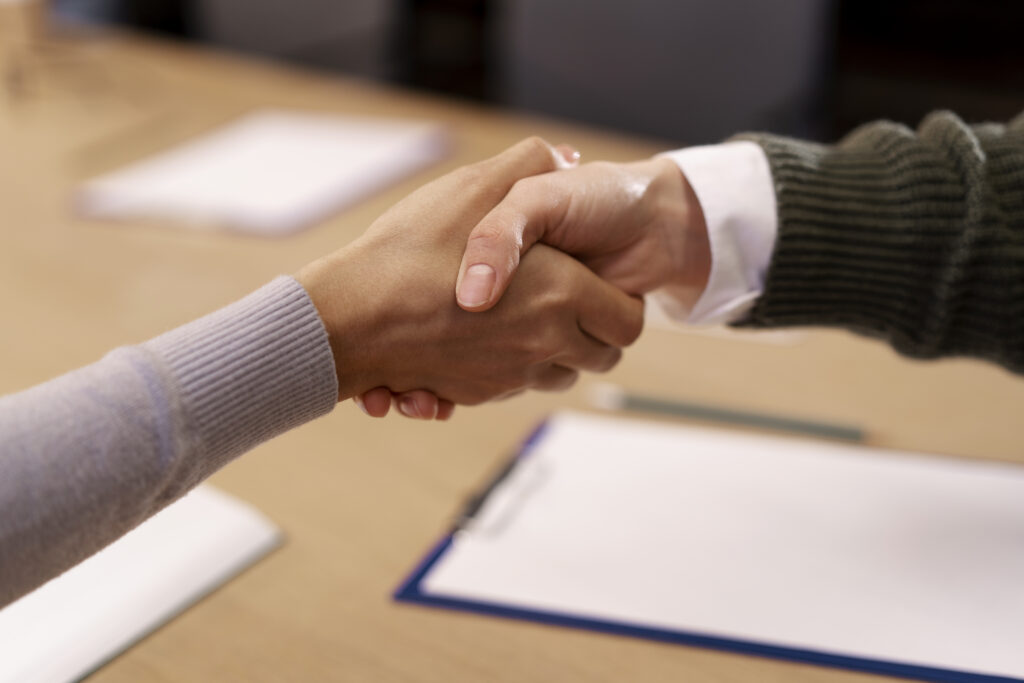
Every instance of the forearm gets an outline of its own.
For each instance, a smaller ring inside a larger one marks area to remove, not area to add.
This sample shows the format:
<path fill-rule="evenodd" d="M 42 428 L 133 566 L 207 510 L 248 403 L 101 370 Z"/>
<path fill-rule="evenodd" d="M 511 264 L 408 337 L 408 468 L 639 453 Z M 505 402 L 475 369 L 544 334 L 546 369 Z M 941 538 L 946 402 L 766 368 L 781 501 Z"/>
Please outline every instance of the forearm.
<path fill-rule="evenodd" d="M 762 293 L 741 325 L 756 327 L 791 325 L 835 325 L 883 337 L 900 351 L 911 356 L 970 355 L 988 358 L 1020 372 L 1024 369 L 1024 318 L 1019 314 L 1024 298 L 1024 207 L 1020 194 L 1024 175 L 1024 117 L 1009 126 L 969 127 L 947 112 L 928 117 L 916 133 L 892 123 L 875 123 L 857 130 L 833 147 L 762 135 L 743 136 L 761 145 L 769 157 L 778 207 L 778 234 Z"/>
<path fill-rule="evenodd" d="M 103 547 L 181 495 L 241 453 L 284 431 L 330 411 L 337 399 L 337 380 L 327 335 L 305 291 L 291 278 L 280 278 L 250 296 L 219 311 L 138 346 L 120 348 L 94 364 L 0 401 L 0 606 L 29 591 Z"/>

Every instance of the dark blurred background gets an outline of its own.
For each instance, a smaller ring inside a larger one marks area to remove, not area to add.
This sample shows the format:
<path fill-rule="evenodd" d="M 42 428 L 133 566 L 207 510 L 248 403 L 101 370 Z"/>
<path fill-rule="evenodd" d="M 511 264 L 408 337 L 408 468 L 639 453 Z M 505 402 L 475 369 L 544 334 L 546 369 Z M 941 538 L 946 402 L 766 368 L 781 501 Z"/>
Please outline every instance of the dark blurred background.
<path fill-rule="evenodd" d="M 949 107 L 969 120 L 1005 120 L 1024 108 L 1024 3 L 985 0 L 557 0 L 55 0 L 55 12 L 73 20 L 119 24 L 344 73 L 577 120 L 685 144 L 712 142 L 742 130 L 764 130 L 824 140 L 833 139 L 861 122 L 884 117 L 914 125 L 930 110 Z"/>

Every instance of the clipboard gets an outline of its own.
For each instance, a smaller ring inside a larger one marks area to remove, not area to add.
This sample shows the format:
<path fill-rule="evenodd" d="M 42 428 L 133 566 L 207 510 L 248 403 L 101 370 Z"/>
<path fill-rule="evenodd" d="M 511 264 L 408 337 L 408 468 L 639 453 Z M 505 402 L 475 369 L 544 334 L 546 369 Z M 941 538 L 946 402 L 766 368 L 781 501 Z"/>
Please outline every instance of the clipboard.
<path fill-rule="evenodd" d="M 403 602 L 926 681 L 988 683 L 1024 680 L 1024 497 L 1024 467 L 781 437 L 767 437 L 562 412 L 543 424 L 463 516 L 398 587 L 393 598 Z M 664 500 L 677 484 L 683 498 Z M 615 509 L 598 509 L 602 499 Z"/>

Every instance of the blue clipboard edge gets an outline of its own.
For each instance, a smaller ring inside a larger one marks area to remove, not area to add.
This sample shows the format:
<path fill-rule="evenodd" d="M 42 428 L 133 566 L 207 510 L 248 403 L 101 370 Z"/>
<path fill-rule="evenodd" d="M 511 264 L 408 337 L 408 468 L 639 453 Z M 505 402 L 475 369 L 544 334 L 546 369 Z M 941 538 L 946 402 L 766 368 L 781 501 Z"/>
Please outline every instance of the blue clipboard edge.
<path fill-rule="evenodd" d="M 547 625 L 577 628 L 603 633 L 713 649 L 738 654 L 758 656 L 869 673 L 940 683 L 1023 683 L 1024 679 L 960 671 L 866 658 L 689 632 L 648 627 L 636 624 L 588 618 L 561 612 L 519 608 L 504 604 L 431 595 L 421 591 L 422 582 L 437 562 L 452 546 L 454 533 L 448 533 L 434 546 L 393 593 L 394 601 L 456 610 L 496 617 L 530 621 Z M 548 426 L 548 421 L 544 421 L 525 439 L 513 460 L 525 458 L 538 442 Z"/>

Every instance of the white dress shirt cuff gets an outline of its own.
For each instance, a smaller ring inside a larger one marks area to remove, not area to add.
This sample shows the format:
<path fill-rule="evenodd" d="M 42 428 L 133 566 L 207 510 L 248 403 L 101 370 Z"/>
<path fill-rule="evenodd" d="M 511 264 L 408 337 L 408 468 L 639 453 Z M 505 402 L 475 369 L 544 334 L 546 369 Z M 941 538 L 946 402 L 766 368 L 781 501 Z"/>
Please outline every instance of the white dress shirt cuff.
<path fill-rule="evenodd" d="M 667 291 L 656 292 L 653 297 L 672 318 L 691 324 L 720 324 L 738 320 L 748 311 L 762 292 L 777 233 L 776 199 L 768 160 L 760 146 L 747 140 L 720 144 L 687 148 L 662 154 L 678 164 L 694 191 L 701 206 L 707 227 L 711 254 L 711 267 L 707 287 L 690 311 Z"/>

